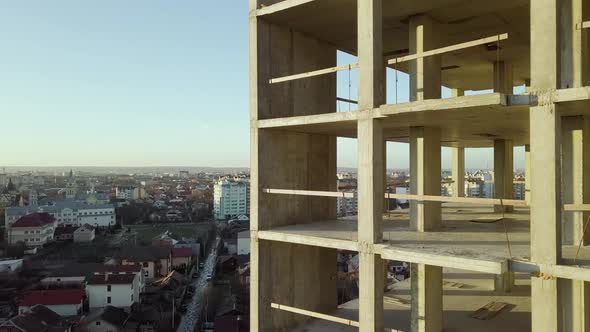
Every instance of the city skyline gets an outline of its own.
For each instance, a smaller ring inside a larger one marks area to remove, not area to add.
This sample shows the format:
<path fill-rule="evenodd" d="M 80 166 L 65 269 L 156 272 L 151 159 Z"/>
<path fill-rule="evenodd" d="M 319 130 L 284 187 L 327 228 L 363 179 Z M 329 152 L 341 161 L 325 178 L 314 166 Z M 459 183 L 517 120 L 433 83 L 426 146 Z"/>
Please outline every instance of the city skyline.
<path fill-rule="evenodd" d="M 105 1 L 91 4 L 67 0 L 52 2 L 34 1 L 1 5 L 0 22 L 3 31 L 12 31 L 4 40 L 5 52 L 0 67 L 4 75 L 0 81 L 0 104 L 4 126 L 0 148 L 4 153 L 1 163 L 6 166 L 58 166 L 65 167 L 88 166 L 119 167 L 158 166 L 225 167 L 249 167 L 248 92 L 248 26 L 247 3 L 223 0 L 212 3 L 197 4 L 186 1 L 174 6 L 162 1 L 149 3 Z M 409 101 L 408 75 L 388 69 L 388 79 L 398 82 L 397 87 L 389 85 L 387 95 L 389 103 Z M 338 167 L 356 167 L 356 140 L 338 138 Z M 390 143 L 388 147 L 388 168 L 409 168 L 408 144 Z M 357 71 L 338 72 L 338 95 L 345 98 L 357 98 Z M 466 151 L 466 168 L 488 168 L 494 165 L 491 149 Z M 214 29 L 206 28 L 217 24 L 215 15 L 202 15 L 203 12 L 216 12 L 222 7 L 231 24 Z M 524 168 L 523 148 L 516 148 L 515 168 Z M 338 64 L 354 63 L 355 57 L 339 52 Z M 443 168 L 450 167 L 450 153 L 443 149 Z M 355 111 L 351 105 L 339 102 L 338 111 Z M 449 90 L 443 87 L 443 96 L 449 96 Z M 229 99 L 226 91 L 233 91 Z"/>

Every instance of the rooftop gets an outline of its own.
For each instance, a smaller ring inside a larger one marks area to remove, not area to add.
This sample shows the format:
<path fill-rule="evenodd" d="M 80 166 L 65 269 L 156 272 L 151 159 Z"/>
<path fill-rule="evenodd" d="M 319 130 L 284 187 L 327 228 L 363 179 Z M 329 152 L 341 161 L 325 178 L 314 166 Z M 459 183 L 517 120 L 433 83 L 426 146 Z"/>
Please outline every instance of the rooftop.
<path fill-rule="evenodd" d="M 27 293 L 19 303 L 20 306 L 32 306 L 37 304 L 48 305 L 80 304 L 85 296 L 85 291 L 81 289 L 58 289 L 54 290 L 35 290 Z"/>
<path fill-rule="evenodd" d="M 12 226 L 13 228 L 18 227 L 42 227 L 54 223 L 55 219 L 50 214 L 46 213 L 33 213 L 24 216 L 20 218 L 15 222 L 14 222 Z"/>

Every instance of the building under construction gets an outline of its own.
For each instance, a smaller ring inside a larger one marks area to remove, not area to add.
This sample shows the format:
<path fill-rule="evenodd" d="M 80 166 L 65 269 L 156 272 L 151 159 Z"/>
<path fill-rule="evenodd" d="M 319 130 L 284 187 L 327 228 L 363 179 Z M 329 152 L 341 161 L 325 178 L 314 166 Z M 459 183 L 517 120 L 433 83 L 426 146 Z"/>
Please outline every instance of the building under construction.
<path fill-rule="evenodd" d="M 251 331 L 590 331 L 590 231 L 585 231 L 590 209 L 590 28 L 590 0 L 250 0 L 251 200 Z M 493 147 L 495 197 L 487 199 L 463 197 L 464 148 Z M 385 194 L 386 142 L 404 142 L 410 145 L 410 194 Z M 336 261 L 339 249 L 359 253 L 359 298 L 338 306 Z M 358 188 L 356 193 L 337 193 L 337 137 L 356 138 Z M 513 146 L 525 146 L 526 200 L 512 198 Z M 455 197 L 441 197 L 441 147 L 452 147 Z M 411 263 L 411 278 L 386 287 L 385 267 L 389 259 Z M 358 195 L 358 217 L 336 218 L 336 198 L 344 195 Z M 338 73 L 358 74 L 358 95 L 337 96 Z M 409 102 L 390 101 L 400 82 L 386 72 L 409 74 Z M 410 209 L 389 215 L 383 213 L 385 199 L 410 199 Z M 358 60 L 347 65 L 336 62 L 339 51 L 353 55 Z M 351 111 L 339 112 L 337 102 L 352 104 Z M 442 99 L 441 85 L 453 91 Z M 486 90 L 490 92 L 464 95 L 464 91 Z M 515 95 L 514 86 L 525 86 Z"/>

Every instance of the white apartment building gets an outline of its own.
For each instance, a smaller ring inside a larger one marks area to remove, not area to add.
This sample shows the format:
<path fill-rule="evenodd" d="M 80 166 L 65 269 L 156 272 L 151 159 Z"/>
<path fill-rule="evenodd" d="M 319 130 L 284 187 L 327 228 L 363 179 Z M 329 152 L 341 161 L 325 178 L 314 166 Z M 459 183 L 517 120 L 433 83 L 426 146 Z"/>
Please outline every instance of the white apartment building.
<path fill-rule="evenodd" d="M 145 285 L 143 271 L 142 267 L 138 265 L 104 265 L 102 268 L 87 279 L 86 290 L 90 309 L 104 307 L 108 305 L 125 309 L 129 308 L 135 303 L 139 302 L 140 293 L 143 291 Z"/>
<path fill-rule="evenodd" d="M 358 210 L 358 199 L 356 195 L 350 198 L 346 197 L 337 197 L 337 216 L 341 217 L 344 216 L 356 215 Z M 343 192 L 356 193 L 357 189 L 357 180 L 349 173 L 338 173 L 337 187 L 339 192 Z"/>
<path fill-rule="evenodd" d="M 141 199 L 145 197 L 145 190 L 143 187 L 133 186 L 119 186 L 117 187 L 116 188 L 116 198 L 118 199 L 129 200 L 136 200 Z"/>
<path fill-rule="evenodd" d="M 214 184 L 214 215 L 216 220 L 226 220 L 241 215 L 249 215 L 249 206 L 250 196 L 249 189 L 250 186 L 248 180 L 234 180 L 222 179 Z"/>
<path fill-rule="evenodd" d="M 116 217 L 115 208 L 112 204 L 94 205 L 70 201 L 60 201 L 51 205 L 37 206 L 13 207 L 9 207 L 5 209 L 5 227 L 8 228 L 20 218 L 29 214 L 39 212 L 46 212 L 53 216 L 57 222 L 57 226 L 78 226 L 86 224 L 96 227 L 103 227 L 114 226 L 116 223 Z"/>

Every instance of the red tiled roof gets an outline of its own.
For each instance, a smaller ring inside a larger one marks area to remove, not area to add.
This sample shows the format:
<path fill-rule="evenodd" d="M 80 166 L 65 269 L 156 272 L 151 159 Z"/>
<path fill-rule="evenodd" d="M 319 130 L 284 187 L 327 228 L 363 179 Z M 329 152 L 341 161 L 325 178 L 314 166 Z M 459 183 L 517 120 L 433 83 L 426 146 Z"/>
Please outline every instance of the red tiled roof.
<path fill-rule="evenodd" d="M 37 304 L 48 305 L 80 304 L 85 296 L 85 291 L 80 289 L 58 289 L 56 290 L 38 290 L 32 291 L 26 294 L 19 304 L 21 306 L 32 306 Z"/>
<path fill-rule="evenodd" d="M 54 217 L 47 213 L 33 213 L 24 216 L 20 218 L 14 223 L 12 227 L 39 227 L 44 226 L 48 224 L 54 223 Z"/>
<path fill-rule="evenodd" d="M 175 257 L 191 257 L 192 255 L 192 249 L 190 248 L 173 248 L 172 251 L 172 256 Z"/>
<path fill-rule="evenodd" d="M 133 274 L 108 274 L 106 278 L 104 274 L 97 274 L 99 275 L 94 275 L 88 278 L 87 284 L 131 284 L 137 275 Z"/>
<path fill-rule="evenodd" d="M 138 264 L 131 264 L 129 265 L 103 265 L 98 267 L 95 272 L 96 274 L 96 272 L 104 274 L 106 272 L 114 273 L 125 272 L 135 272 L 137 273 L 141 271 L 141 266 Z"/>

